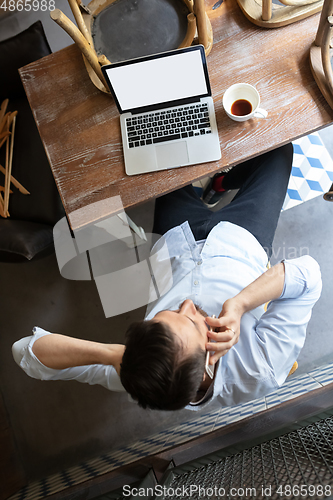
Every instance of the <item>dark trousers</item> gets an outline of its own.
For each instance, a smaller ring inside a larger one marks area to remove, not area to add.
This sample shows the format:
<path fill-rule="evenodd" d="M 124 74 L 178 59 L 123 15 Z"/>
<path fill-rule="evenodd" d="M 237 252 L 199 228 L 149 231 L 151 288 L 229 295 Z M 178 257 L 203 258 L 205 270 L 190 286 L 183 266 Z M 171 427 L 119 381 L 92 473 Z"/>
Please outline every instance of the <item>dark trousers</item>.
<path fill-rule="evenodd" d="M 161 235 L 172 228 L 188 220 L 196 241 L 206 238 L 213 227 L 221 221 L 227 221 L 242 227 L 252 233 L 266 251 L 267 255 L 271 257 L 273 240 L 281 210 L 285 197 L 292 165 L 293 151 L 292 143 L 286 145 L 240 164 L 227 173 L 223 181 L 223 186 L 226 190 L 233 189 L 239 189 L 238 193 L 228 205 L 214 212 L 204 205 L 192 185 L 187 186 L 161 197 L 156 200 L 153 233 Z"/>

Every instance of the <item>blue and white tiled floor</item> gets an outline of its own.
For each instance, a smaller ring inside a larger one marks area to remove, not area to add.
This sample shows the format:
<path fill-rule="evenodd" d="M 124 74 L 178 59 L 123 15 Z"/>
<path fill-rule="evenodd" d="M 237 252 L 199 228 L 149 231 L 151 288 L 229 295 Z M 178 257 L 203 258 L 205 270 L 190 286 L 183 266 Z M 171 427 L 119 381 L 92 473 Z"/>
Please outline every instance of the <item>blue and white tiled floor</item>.
<path fill-rule="evenodd" d="M 318 133 L 314 133 L 310 135 L 297 140 L 293 142 L 294 152 L 293 165 L 286 198 L 283 209 L 287 209 L 309 200 L 328 191 L 333 181 L 333 161 L 323 143 Z"/>
<path fill-rule="evenodd" d="M 78 484 L 148 455 L 159 452 L 247 417 L 275 406 L 285 401 L 299 396 L 307 392 L 321 387 L 333 382 L 333 362 L 327 365 L 297 376 L 297 372 L 290 376 L 282 387 L 271 395 L 249 403 L 230 408 L 214 408 L 209 412 L 199 413 L 195 419 L 165 430 L 145 438 L 140 439 L 129 446 L 123 447 L 70 468 L 36 482 L 30 484 L 15 495 L 9 500 L 39 500 L 73 485 Z M 294 159 L 292 173 L 283 210 L 287 210 L 324 193 L 328 191 L 333 181 L 333 162 L 317 132 L 294 142 Z M 204 185 L 204 180 L 196 185 L 200 190 Z"/>
<path fill-rule="evenodd" d="M 324 193 L 328 191 L 333 181 L 333 161 L 331 157 L 323 143 L 319 133 L 314 133 L 299 139 L 293 142 L 294 150 L 294 154 L 292 170 L 285 201 L 283 206 L 283 210 L 289 209 Z M 201 195 L 203 190 L 206 186 L 209 178 L 205 178 L 193 184 L 197 191 Z"/>

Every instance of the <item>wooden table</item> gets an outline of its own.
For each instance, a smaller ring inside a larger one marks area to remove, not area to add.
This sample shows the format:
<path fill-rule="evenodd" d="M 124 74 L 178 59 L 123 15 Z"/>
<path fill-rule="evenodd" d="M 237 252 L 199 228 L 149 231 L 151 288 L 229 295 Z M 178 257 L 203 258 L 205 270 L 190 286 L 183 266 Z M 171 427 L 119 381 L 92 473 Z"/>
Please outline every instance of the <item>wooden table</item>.
<path fill-rule="evenodd" d="M 207 60 L 217 118 L 222 154 L 221 161 L 129 177 L 125 174 L 119 123 L 119 115 L 112 98 L 96 89 L 89 79 L 79 50 L 73 45 L 24 67 L 20 72 L 50 163 L 63 203 L 73 230 L 77 229 L 93 221 L 97 214 L 88 207 L 93 203 L 119 195 L 125 209 L 169 192 L 222 169 L 236 164 L 333 123 L 333 112 L 324 99 L 312 76 L 309 61 L 309 51 L 316 34 L 319 21 L 319 14 L 285 27 L 269 30 L 256 27 L 247 20 L 234 0 L 225 0 L 219 8 L 212 10 L 215 0 L 206 0 L 207 11 L 213 26 L 214 46 Z M 222 108 L 222 96 L 227 87 L 238 82 L 247 82 L 256 86 L 261 96 L 261 106 L 268 111 L 268 119 L 253 119 L 242 124 L 229 119 Z M 104 213 L 99 213 L 97 217 L 108 215 L 109 208 L 105 208 Z"/>

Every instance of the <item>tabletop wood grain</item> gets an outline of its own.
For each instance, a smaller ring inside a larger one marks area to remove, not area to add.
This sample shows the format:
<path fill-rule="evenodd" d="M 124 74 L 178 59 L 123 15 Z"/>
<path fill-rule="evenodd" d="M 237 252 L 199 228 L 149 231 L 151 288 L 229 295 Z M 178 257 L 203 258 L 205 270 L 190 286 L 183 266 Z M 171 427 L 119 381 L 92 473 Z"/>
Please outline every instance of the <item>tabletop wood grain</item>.
<path fill-rule="evenodd" d="M 205 0 L 213 28 L 214 38 L 213 48 L 207 60 L 218 125 L 222 157 L 220 161 L 129 177 L 125 174 L 120 132 L 119 115 L 112 98 L 95 88 L 88 77 L 80 51 L 73 45 L 22 68 L 20 74 L 67 214 L 73 229 L 77 229 L 110 212 L 105 204 L 103 213 L 83 209 L 91 204 L 120 195 L 124 209 L 162 195 L 211 174 L 272 149 L 331 124 L 333 120 L 333 111 L 325 101 L 312 75 L 309 60 L 309 51 L 316 34 L 319 21 L 319 14 L 285 27 L 274 29 L 258 28 L 247 20 L 234 0 L 225 0 L 218 9 L 212 10 L 213 0 Z M 261 95 L 261 106 L 269 112 L 266 119 L 252 119 L 244 123 L 235 122 L 228 118 L 222 107 L 222 95 L 228 87 L 236 82 L 246 82 L 255 86 Z"/>

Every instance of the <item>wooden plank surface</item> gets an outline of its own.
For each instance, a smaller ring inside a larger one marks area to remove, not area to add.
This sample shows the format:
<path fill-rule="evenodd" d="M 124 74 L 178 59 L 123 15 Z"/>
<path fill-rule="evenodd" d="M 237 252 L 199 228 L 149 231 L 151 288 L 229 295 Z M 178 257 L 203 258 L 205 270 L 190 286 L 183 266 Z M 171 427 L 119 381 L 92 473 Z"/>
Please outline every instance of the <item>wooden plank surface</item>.
<path fill-rule="evenodd" d="M 309 51 L 316 34 L 319 21 L 319 14 L 285 27 L 268 30 L 256 27 L 245 18 L 235 0 L 226 0 L 217 10 L 212 10 L 213 0 L 206 0 L 206 6 L 213 26 L 214 46 L 207 60 L 217 118 L 222 154 L 221 161 L 129 177 L 125 174 L 119 124 L 119 115 L 112 98 L 96 89 L 87 75 L 81 54 L 75 46 L 71 46 L 24 67 L 20 72 L 58 188 L 73 229 L 80 227 L 92 221 L 91 213 L 81 210 L 79 218 L 76 211 L 95 202 L 119 195 L 125 208 L 130 207 L 169 192 L 226 167 L 234 165 L 259 154 L 326 126 L 333 122 L 333 112 L 324 99 L 312 75 L 309 60 Z M 253 119 L 244 123 L 233 122 L 224 113 L 221 102 L 224 91 L 231 85 L 238 82 L 247 82 L 257 87 L 261 97 L 261 106 L 268 111 L 268 119 Z"/>

